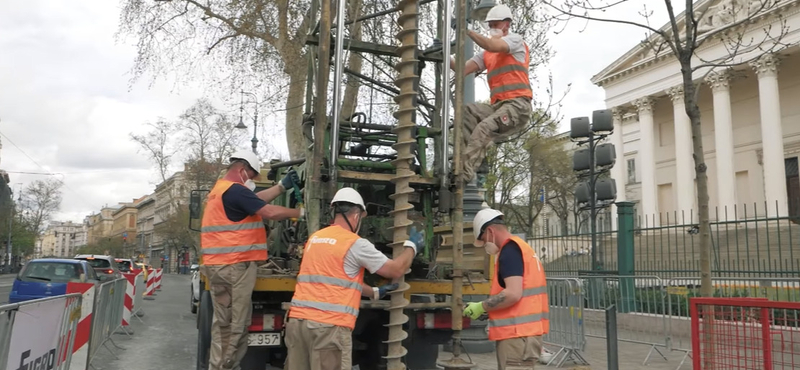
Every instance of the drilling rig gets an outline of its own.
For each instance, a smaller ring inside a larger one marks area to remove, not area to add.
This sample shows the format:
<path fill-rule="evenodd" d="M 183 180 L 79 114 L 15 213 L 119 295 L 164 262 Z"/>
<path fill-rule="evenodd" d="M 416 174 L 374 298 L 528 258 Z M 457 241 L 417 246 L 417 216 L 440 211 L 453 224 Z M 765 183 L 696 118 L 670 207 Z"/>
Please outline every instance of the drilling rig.
<path fill-rule="evenodd" d="M 297 171 L 303 182 L 274 202 L 292 208 L 303 202 L 306 209 L 306 219 L 266 223 L 270 262 L 261 267 L 253 296 L 253 323 L 249 329 L 250 348 L 241 369 L 264 369 L 265 362 L 282 368 L 286 351 L 280 332 L 292 297 L 304 245 L 308 236 L 331 221 L 327 206 L 338 187 L 354 187 L 364 199 L 368 212 L 359 233 L 391 258 L 399 255 L 412 227 L 424 233 L 424 244 L 405 278 L 399 280 L 399 288 L 380 301 L 363 300 L 353 337 L 353 364 L 363 370 L 433 369 L 438 365 L 448 369 L 467 369 L 474 366 L 462 354 L 461 332 L 472 323 L 461 316 L 464 295 L 488 295 L 494 262 L 482 249 L 472 246 L 471 219 L 484 203 L 476 183 L 465 184 L 452 180 L 459 171 L 463 140 L 461 124 L 464 104 L 474 101 L 473 76 L 464 76 L 463 67 L 473 48 L 465 33 L 468 20 L 480 20 L 494 4 L 491 0 L 478 3 L 423 0 L 399 0 L 395 8 L 344 22 L 348 1 L 329 2 L 313 0 L 310 11 L 313 19 L 320 20 L 310 28 L 307 38 L 308 73 L 304 119 L 301 128 L 308 149 L 305 158 L 285 162 L 273 161 L 264 167 L 257 191 L 276 185 L 290 167 Z M 359 112 L 344 117 L 342 112 L 343 75 L 362 80 L 362 89 L 379 89 L 394 100 L 393 119 L 374 120 L 373 115 Z M 346 24 L 363 21 L 392 16 L 398 28 L 393 46 L 344 38 Z M 345 52 L 379 56 L 395 65 L 394 86 L 346 68 Z M 213 308 L 206 283 L 198 303 L 198 369 L 207 369 Z M 202 212 L 202 191 L 193 191 L 191 197 L 190 228 L 196 229 Z M 433 100 L 421 93 L 421 69 L 433 68 L 435 79 Z M 419 18 L 423 5 L 436 9 L 436 29 L 421 30 Z M 427 49 L 420 46 L 420 33 L 426 30 L 438 36 Z M 452 354 L 439 359 L 438 344 L 449 344 Z M 381 277 L 366 275 L 365 281 L 374 287 L 382 283 Z M 329 116 L 327 95 L 330 87 L 333 91 Z M 449 69 L 450 55 L 455 57 L 455 71 Z"/>

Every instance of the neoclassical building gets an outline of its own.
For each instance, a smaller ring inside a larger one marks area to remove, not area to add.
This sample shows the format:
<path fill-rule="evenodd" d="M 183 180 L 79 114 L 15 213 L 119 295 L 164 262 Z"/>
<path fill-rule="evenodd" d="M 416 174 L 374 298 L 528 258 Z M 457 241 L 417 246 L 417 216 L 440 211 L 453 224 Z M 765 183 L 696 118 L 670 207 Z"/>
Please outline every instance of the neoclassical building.
<path fill-rule="evenodd" d="M 737 65 L 697 71 L 694 75 L 699 88 L 698 94 L 712 218 L 719 212 L 719 219 L 733 219 L 735 208 L 739 219 L 743 218 L 746 204 L 748 218 L 758 215 L 800 215 L 800 179 L 798 175 L 798 157 L 800 153 L 800 6 L 798 1 L 783 1 L 781 6 L 769 13 L 754 16 L 748 24 L 745 39 L 760 36 L 771 24 L 773 32 L 783 26 L 788 31 L 781 41 L 789 46 L 775 53 L 744 52 L 734 58 Z M 650 49 L 637 45 L 591 79 L 605 90 L 607 107 L 614 111 L 615 131 L 611 138 L 617 150 L 617 163 L 611 172 L 618 189 L 618 200 L 635 201 L 637 214 L 648 216 L 649 225 L 666 223 L 665 213 L 670 215 L 670 223 L 675 223 L 674 217 L 697 220 L 696 187 L 691 127 L 684 107 L 681 69 L 677 60 L 669 55 L 654 56 Z M 701 23 L 703 32 L 708 32 L 740 19 L 753 0 L 723 0 L 714 2 Z M 715 38 L 705 41 L 698 53 L 702 58 L 711 59 L 731 53 Z M 698 8 L 709 1 L 699 1 Z"/>

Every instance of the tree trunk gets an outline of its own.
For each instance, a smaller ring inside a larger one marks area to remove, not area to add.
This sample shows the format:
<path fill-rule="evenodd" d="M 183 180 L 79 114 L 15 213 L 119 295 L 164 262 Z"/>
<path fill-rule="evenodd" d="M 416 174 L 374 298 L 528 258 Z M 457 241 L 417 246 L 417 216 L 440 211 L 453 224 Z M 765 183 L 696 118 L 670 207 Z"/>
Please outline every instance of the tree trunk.
<path fill-rule="evenodd" d="M 301 158 L 305 155 L 304 146 L 304 141 L 302 131 L 302 126 L 305 96 L 305 85 L 307 66 L 299 62 L 296 66 L 289 69 L 289 89 L 286 104 L 286 112 L 285 129 L 288 148 L 291 160 Z"/>
<path fill-rule="evenodd" d="M 342 109 L 341 113 L 343 118 L 350 118 L 355 112 L 358 101 L 358 94 L 361 81 L 357 78 L 353 76 L 348 76 L 345 89 L 343 96 Z M 351 52 L 348 59 L 348 69 L 361 73 L 363 62 L 362 56 L 359 53 Z M 359 18 L 362 13 L 362 0 L 350 0 L 348 6 L 350 10 L 348 17 L 349 21 Z M 350 39 L 360 41 L 362 34 L 362 22 L 354 22 L 350 28 Z"/>
<path fill-rule="evenodd" d="M 684 85 L 684 100 L 687 114 L 691 123 L 691 127 L 697 189 L 697 200 L 699 217 L 700 251 L 700 267 L 701 283 L 700 296 L 710 297 L 714 294 L 711 277 L 711 251 L 708 184 L 707 169 L 705 162 L 701 125 L 701 114 L 695 98 L 696 86 L 693 81 L 690 57 L 682 59 L 682 69 Z"/>

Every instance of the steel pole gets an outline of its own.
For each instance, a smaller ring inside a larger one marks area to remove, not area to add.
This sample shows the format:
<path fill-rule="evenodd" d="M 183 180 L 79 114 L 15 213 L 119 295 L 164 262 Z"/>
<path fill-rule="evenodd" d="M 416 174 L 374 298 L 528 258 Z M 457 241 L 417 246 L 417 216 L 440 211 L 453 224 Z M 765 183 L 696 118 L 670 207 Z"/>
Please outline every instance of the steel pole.
<path fill-rule="evenodd" d="M 440 160 L 442 171 L 441 176 L 441 185 L 445 188 L 449 186 L 449 158 L 450 102 L 450 75 L 451 77 L 450 61 L 451 47 L 450 49 L 451 31 L 451 20 L 452 8 L 450 0 L 443 0 L 443 18 L 442 36 L 442 76 L 440 89 L 442 98 L 441 101 L 441 138 L 443 151 L 441 151 Z M 457 64 L 458 58 L 456 61 L 456 71 L 462 70 Z"/>

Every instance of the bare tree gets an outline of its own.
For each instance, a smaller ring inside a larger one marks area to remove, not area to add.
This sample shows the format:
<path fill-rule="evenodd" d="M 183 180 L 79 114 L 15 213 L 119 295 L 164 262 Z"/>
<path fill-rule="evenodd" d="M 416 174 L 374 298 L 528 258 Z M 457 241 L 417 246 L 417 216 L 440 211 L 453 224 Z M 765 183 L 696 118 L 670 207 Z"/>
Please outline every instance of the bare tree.
<path fill-rule="evenodd" d="M 685 110 L 690 120 L 697 189 L 697 203 L 699 211 L 701 295 L 710 297 L 712 293 L 708 181 L 701 129 L 701 114 L 697 102 L 699 83 L 714 70 L 745 64 L 787 47 L 783 40 L 788 32 L 786 22 L 774 13 L 778 8 L 791 6 L 796 2 L 789 0 L 723 0 L 716 4 L 711 1 L 684 0 L 684 13 L 677 13 L 672 0 L 663 0 L 663 5 L 669 19 L 665 26 L 658 28 L 651 24 L 653 2 L 647 1 L 640 13 L 643 21 L 637 22 L 630 19 L 609 19 L 603 14 L 613 8 L 633 1 L 627 0 L 566 0 L 562 1 L 544 0 L 545 4 L 555 11 L 557 20 L 566 22 L 577 19 L 588 21 L 618 23 L 638 28 L 646 33 L 641 47 L 650 52 L 649 58 L 674 57 L 680 64 Z M 701 48 L 716 42 L 724 46 L 726 52 L 720 54 L 702 53 Z M 778 17 L 766 26 L 760 24 L 755 20 L 771 17 Z"/>
<path fill-rule="evenodd" d="M 177 124 L 181 138 L 181 143 L 188 153 L 186 160 L 189 178 L 193 181 L 196 188 L 206 188 L 212 186 L 227 163 L 229 157 L 235 150 L 240 149 L 241 140 L 231 119 L 214 108 L 209 101 L 201 99 L 181 115 Z"/>
<path fill-rule="evenodd" d="M 160 119 L 154 123 L 146 124 L 152 129 L 144 135 L 129 134 L 130 138 L 135 142 L 140 145 L 140 149 L 144 151 L 157 167 L 158 173 L 162 182 L 166 180 L 169 176 L 169 169 L 175 150 L 172 146 L 171 136 L 175 133 L 175 127 L 171 123 L 163 119 Z"/>
<path fill-rule="evenodd" d="M 43 232 L 47 222 L 51 219 L 52 215 L 60 208 L 62 197 L 61 188 L 63 184 L 60 180 L 36 180 L 26 187 L 22 194 L 22 205 L 24 217 L 31 224 L 31 229 L 38 235 Z"/>

